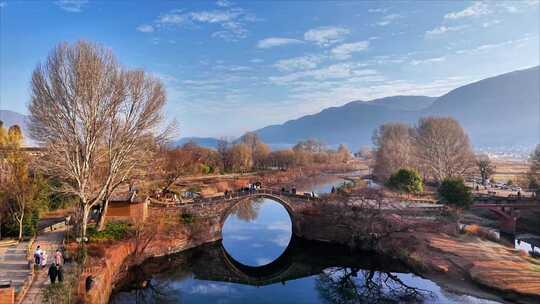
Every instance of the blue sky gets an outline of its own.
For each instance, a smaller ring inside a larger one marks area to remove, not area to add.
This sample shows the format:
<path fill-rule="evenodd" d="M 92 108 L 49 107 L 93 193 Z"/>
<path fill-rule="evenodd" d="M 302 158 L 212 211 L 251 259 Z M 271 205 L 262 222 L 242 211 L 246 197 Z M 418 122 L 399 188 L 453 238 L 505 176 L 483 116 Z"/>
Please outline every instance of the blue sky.
<path fill-rule="evenodd" d="M 63 41 L 72 42 L 82 39 L 98 42 L 112 49 L 122 64 L 131 67 L 143 68 L 163 80 L 168 91 L 167 117 L 178 121 L 181 136 L 235 136 L 247 131 L 317 112 L 326 107 L 341 105 L 353 100 L 367 100 L 385 96 L 410 94 L 437 96 L 463 84 L 491 76 L 539 64 L 540 1 L 387 1 L 332 2 L 312 1 L 92 1 L 81 0 L 47 1 L 0 1 L 0 108 L 26 113 L 31 72 L 39 62 L 43 61 L 55 44 Z"/>

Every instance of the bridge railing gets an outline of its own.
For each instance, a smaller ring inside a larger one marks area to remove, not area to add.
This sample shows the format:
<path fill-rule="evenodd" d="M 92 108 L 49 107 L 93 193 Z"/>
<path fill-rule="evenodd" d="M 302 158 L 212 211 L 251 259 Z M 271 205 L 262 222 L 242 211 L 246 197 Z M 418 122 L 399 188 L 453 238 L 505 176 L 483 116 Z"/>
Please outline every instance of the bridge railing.
<path fill-rule="evenodd" d="M 310 201 L 320 200 L 320 198 L 293 193 L 281 191 L 273 189 L 258 189 L 242 190 L 229 193 L 225 195 L 205 198 L 198 198 L 194 199 L 193 203 L 210 203 L 219 202 L 225 200 L 230 200 L 264 194 L 269 195 L 279 196 L 283 196 L 297 198 L 305 200 Z"/>

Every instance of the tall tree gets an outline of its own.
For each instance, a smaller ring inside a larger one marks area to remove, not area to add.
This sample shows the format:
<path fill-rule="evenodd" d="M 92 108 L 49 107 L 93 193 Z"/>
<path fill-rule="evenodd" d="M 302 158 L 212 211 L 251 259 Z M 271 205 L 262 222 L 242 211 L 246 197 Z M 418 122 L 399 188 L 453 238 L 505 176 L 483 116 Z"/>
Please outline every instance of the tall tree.
<path fill-rule="evenodd" d="M 408 125 L 400 123 L 388 123 L 383 125 L 382 125 L 375 131 L 372 139 L 375 146 L 375 161 L 373 174 L 381 180 L 386 180 L 395 172 L 402 168 L 415 168 L 411 129 Z"/>
<path fill-rule="evenodd" d="M 59 177 L 63 182 L 62 191 L 76 195 L 79 200 L 81 235 L 83 239 L 86 235 L 87 221 L 92 207 L 106 200 L 115 188 L 128 179 L 138 161 L 139 156 L 150 148 L 148 142 L 152 140 L 162 119 L 161 111 L 165 102 L 165 91 L 161 82 L 138 70 L 127 70 L 120 67 L 111 51 L 97 44 L 81 41 L 72 45 L 60 44 L 51 53 L 44 64 L 39 64 L 33 72 L 31 85 L 30 118 L 31 137 L 47 149 L 42 164 L 48 174 Z"/>
<path fill-rule="evenodd" d="M 435 181 L 440 182 L 447 178 L 461 176 L 474 167 L 474 157 L 468 136 L 460 125 L 455 119 L 447 117 L 429 117 L 420 119 L 414 133 L 414 141 L 416 148 L 416 154 L 419 164 Z"/>
<path fill-rule="evenodd" d="M 250 149 L 252 156 L 253 163 L 254 167 L 259 168 L 263 168 L 266 160 L 271 151 L 269 147 L 260 139 L 256 133 L 252 132 L 247 132 L 240 138 L 240 142 L 246 145 Z"/>
<path fill-rule="evenodd" d="M 21 148 L 23 141 L 23 136 L 20 127 L 15 125 L 9 128 L 7 132 L 0 125 L 0 162 L 3 163 L 5 171 L 0 187 L 1 197 L 3 207 L 11 216 L 18 226 L 18 239 L 21 240 L 23 236 L 23 224 L 34 200 L 39 191 L 38 186 L 34 179 L 31 175 L 28 166 L 30 161 L 27 154 Z"/>
<path fill-rule="evenodd" d="M 529 159 L 530 165 L 529 174 L 529 186 L 531 190 L 536 191 L 540 196 L 540 144 L 536 146 L 536 147 L 532 154 L 531 154 Z"/>
<path fill-rule="evenodd" d="M 491 160 L 488 155 L 478 155 L 476 158 L 476 164 L 482 180 L 482 184 L 486 185 L 485 184 L 494 173 L 496 168 L 494 164 L 491 161 Z"/>
<path fill-rule="evenodd" d="M 349 149 L 343 144 L 340 144 L 337 151 L 337 161 L 345 163 L 346 162 L 350 159 L 351 153 Z"/>
<path fill-rule="evenodd" d="M 246 172 L 250 170 L 253 166 L 253 162 L 252 155 L 250 149 L 246 144 L 241 143 L 234 145 L 231 149 L 231 158 L 232 168 L 234 172 Z"/>

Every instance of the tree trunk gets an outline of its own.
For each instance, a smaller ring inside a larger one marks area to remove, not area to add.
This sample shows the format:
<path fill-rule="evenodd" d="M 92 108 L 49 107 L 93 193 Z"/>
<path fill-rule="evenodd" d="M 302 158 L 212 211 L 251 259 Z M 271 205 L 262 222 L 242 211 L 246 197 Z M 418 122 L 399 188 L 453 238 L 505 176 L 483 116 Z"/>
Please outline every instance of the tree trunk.
<path fill-rule="evenodd" d="M 86 237 L 88 222 L 88 218 L 90 211 L 90 207 L 86 205 L 83 205 L 83 212 L 81 222 L 81 242 L 85 242 L 84 241 Z"/>
<path fill-rule="evenodd" d="M 102 209 L 100 213 L 100 216 L 98 221 L 97 228 L 98 231 L 102 231 L 105 227 L 105 224 L 106 216 L 108 208 L 109 199 L 108 196 L 105 200 L 104 198 Z"/>
<path fill-rule="evenodd" d="M 22 213 L 19 221 L 19 219 L 16 220 L 19 222 L 19 234 L 18 239 L 20 242 L 23 238 L 23 225 L 24 213 Z"/>

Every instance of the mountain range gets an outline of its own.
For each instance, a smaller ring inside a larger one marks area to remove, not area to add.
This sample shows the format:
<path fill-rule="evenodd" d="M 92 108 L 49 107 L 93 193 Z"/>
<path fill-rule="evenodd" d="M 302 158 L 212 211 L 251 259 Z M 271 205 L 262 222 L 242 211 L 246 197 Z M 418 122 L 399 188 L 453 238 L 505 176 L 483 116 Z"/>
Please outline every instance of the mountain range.
<path fill-rule="evenodd" d="M 437 98 L 421 96 L 394 96 L 368 101 L 354 101 L 339 107 L 327 108 L 316 114 L 304 116 L 278 125 L 271 125 L 255 131 L 267 143 L 293 143 L 306 138 L 318 139 L 331 146 L 343 143 L 354 149 L 371 144 L 371 138 L 374 130 L 380 125 L 387 122 L 402 122 L 414 124 L 421 116 L 449 116 L 458 120 L 469 135 L 473 144 L 477 147 L 490 146 L 533 145 L 538 143 L 540 112 L 540 65 L 532 68 L 512 72 L 485 79 L 459 87 Z"/>
<path fill-rule="evenodd" d="M 401 122 L 413 124 L 421 117 L 430 116 L 449 116 L 458 120 L 469 135 L 475 147 L 488 147 L 531 146 L 539 142 L 540 128 L 540 65 L 532 68 L 516 71 L 485 79 L 459 87 L 439 97 L 415 96 L 393 96 L 367 101 L 352 101 L 342 106 L 327 108 L 316 114 L 308 115 L 280 124 L 268 126 L 254 131 L 273 148 L 290 147 L 300 140 L 317 139 L 330 146 L 336 146 L 343 143 L 355 150 L 362 146 L 371 145 L 371 138 L 374 131 L 379 125 L 389 122 Z M 24 115 L 6 110 L 0 110 L 0 118 L 6 126 L 18 124 L 25 130 L 28 119 Z M 191 141 L 203 146 L 213 148 L 217 147 L 218 139 L 206 137 L 190 137 L 180 139 L 174 143 L 179 146 Z"/>

